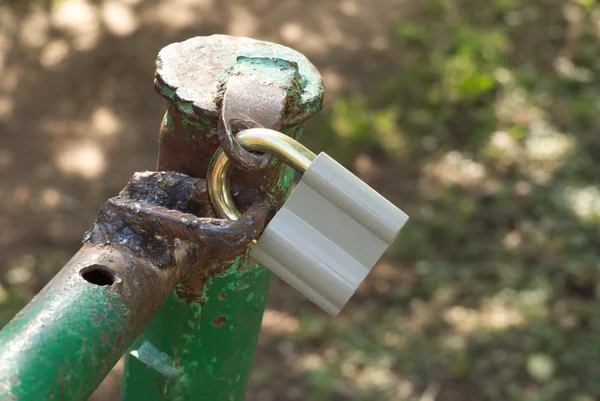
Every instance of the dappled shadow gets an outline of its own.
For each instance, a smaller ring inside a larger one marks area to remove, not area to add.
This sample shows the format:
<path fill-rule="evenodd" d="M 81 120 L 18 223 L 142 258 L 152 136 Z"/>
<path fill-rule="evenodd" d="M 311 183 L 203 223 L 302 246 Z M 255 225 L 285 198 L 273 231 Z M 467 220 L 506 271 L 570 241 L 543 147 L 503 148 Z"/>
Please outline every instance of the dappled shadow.
<path fill-rule="evenodd" d="M 538 2 L 496 1 L 478 8 L 472 1 L 424 1 L 396 25 L 394 46 L 403 51 L 402 72 L 382 77 L 381 84 L 364 94 L 337 101 L 322 129 L 332 135 L 311 139 L 345 162 L 412 216 L 389 255 L 390 262 L 378 265 L 339 318 L 332 323 L 308 313 L 310 307 L 282 295 L 276 312 L 287 328 L 265 326 L 265 340 L 280 345 L 279 357 L 297 379 L 304 372 L 318 397 L 348 399 L 502 400 L 507 399 L 590 400 L 598 398 L 596 341 L 593 334 L 599 325 L 594 311 L 598 304 L 599 259 L 596 245 L 600 239 L 600 191 L 598 171 L 600 91 L 598 25 L 600 10 L 594 2 L 542 1 Z"/>
<path fill-rule="evenodd" d="M 477 0 L 369 1 L 246 1 L 130 0 L 121 2 L 32 2 L 32 10 L 0 6 L 0 194 L 3 208 L 0 212 L 0 312 L 4 322 L 45 283 L 79 246 L 79 240 L 101 204 L 119 191 L 133 172 L 155 167 L 157 130 L 166 105 L 151 87 L 155 55 L 164 45 L 198 35 L 221 33 L 250 36 L 287 44 L 305 53 L 325 77 L 328 104 L 322 115 L 310 122 L 306 140 L 315 150 L 325 149 L 412 216 L 385 260 L 377 266 L 340 316 L 333 321 L 277 279 L 272 286 L 248 400 L 335 399 L 393 400 L 534 399 L 590 401 L 600 396 L 596 313 L 598 307 L 600 192 L 598 174 L 600 97 L 598 27 L 600 8 L 591 1 L 545 1 L 492 0 L 484 8 Z M 117 368 L 105 387 L 112 395 L 120 374 Z"/>
<path fill-rule="evenodd" d="M 324 75 L 330 101 L 339 93 L 354 93 L 370 84 L 384 70 L 394 69 L 393 60 L 388 57 L 387 27 L 399 14 L 401 1 L 381 0 L 368 6 L 358 1 L 330 2 L 308 1 L 189 1 L 185 0 L 73 1 L 28 1 L 0 3 L 0 196 L 2 203 L 0 222 L 0 324 L 4 323 L 45 284 L 79 247 L 82 234 L 91 224 L 100 205 L 122 188 L 133 172 L 155 168 L 158 129 L 166 104 L 153 90 L 154 59 L 163 46 L 195 36 L 222 33 L 245 35 L 289 45 L 305 53 Z"/>

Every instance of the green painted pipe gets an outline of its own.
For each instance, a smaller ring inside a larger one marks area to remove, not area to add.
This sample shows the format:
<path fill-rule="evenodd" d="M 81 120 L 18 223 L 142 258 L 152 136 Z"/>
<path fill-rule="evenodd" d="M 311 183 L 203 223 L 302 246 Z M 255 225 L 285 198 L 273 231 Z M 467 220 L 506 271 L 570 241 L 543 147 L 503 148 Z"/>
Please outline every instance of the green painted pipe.
<path fill-rule="evenodd" d="M 166 269 L 158 269 L 151 261 L 132 254 L 127 251 L 104 246 L 95 246 L 88 244 L 81 249 L 39 294 L 0 331 L 0 401 L 85 400 L 89 397 L 157 310 L 181 276 L 181 271 L 177 265 Z"/>
<path fill-rule="evenodd" d="M 127 358 L 122 396 L 125 400 L 232 400 L 243 399 L 248 382 L 249 373 L 259 333 L 262 315 L 271 278 L 270 274 L 259 265 L 245 266 L 239 271 L 241 258 L 226 274 L 212 278 L 203 288 L 207 301 L 204 306 L 197 303 L 188 304 L 174 293 L 162 307 L 133 347 Z M 167 350 L 163 354 L 157 348 Z M 144 353 L 145 349 L 153 351 Z"/>

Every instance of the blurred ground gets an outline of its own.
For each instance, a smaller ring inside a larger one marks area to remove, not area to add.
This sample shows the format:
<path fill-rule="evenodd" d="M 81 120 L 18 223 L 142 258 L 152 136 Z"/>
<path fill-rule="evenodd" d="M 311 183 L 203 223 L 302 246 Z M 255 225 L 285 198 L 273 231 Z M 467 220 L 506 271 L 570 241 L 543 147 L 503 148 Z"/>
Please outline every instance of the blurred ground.
<path fill-rule="evenodd" d="M 0 325 L 8 321 L 55 273 L 78 248 L 82 233 L 91 223 L 100 204 L 120 190 L 133 172 L 155 167 L 157 131 L 165 105 L 152 86 L 154 58 L 163 45 L 198 35 L 229 33 L 280 42 L 304 52 L 324 75 L 327 92 L 327 109 L 307 127 L 306 142 L 315 150 L 324 149 L 347 165 L 412 216 L 397 242 L 338 319 L 331 320 L 278 281 L 273 286 L 248 395 L 248 400 L 551 400 L 588 401 L 600 399 L 599 277 L 600 165 L 600 8 L 594 0 L 364 0 L 268 0 L 222 1 L 213 0 L 3 1 L 0 10 Z M 118 365 L 93 400 L 117 400 L 120 370 Z"/>

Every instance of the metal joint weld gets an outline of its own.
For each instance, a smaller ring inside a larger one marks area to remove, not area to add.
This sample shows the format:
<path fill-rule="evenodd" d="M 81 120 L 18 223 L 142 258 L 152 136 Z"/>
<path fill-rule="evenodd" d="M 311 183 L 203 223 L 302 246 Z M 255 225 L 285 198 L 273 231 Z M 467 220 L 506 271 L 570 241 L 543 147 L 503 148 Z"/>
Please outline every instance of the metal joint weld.
<path fill-rule="evenodd" d="M 173 252 L 178 244 L 177 240 L 207 247 L 222 248 L 242 248 L 259 236 L 276 211 L 276 203 L 273 197 L 259 190 L 237 186 L 233 191 L 237 201 L 245 210 L 243 216 L 237 221 L 197 216 L 211 213 L 208 200 L 205 180 L 190 177 L 181 173 L 169 172 L 144 172 L 135 174 L 120 195 L 110 199 L 101 207 L 97 221 L 85 236 L 85 242 L 126 247 L 143 256 L 153 256 L 158 267 L 165 267 L 173 263 Z"/>

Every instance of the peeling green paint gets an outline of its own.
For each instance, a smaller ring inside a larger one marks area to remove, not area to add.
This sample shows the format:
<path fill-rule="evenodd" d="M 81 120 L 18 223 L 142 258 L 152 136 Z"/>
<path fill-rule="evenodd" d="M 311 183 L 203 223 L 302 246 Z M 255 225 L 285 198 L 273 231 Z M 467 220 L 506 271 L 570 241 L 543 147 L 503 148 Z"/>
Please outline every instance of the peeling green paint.
<path fill-rule="evenodd" d="M 273 157 L 270 158 L 269 161 L 268 165 L 271 167 L 277 165 L 278 162 L 279 164 L 279 160 L 278 158 L 273 156 Z"/>
<path fill-rule="evenodd" d="M 292 167 L 286 166 L 281 170 L 281 171 L 279 175 L 278 180 L 276 185 L 279 190 L 283 191 L 287 191 L 290 187 L 292 183 L 295 176 L 295 172 Z"/>
<path fill-rule="evenodd" d="M 167 86 L 161 85 L 157 87 L 158 92 L 162 95 L 172 100 L 175 98 L 175 90 Z"/>
<path fill-rule="evenodd" d="M 67 287 L 57 288 L 50 286 L 3 328 L 0 337 L 0 400 L 39 401 L 42 394 L 46 400 L 86 400 L 120 357 L 124 346 L 132 342 L 136 335 L 126 325 L 126 311 L 118 295 L 106 287 L 95 286 L 76 278 Z M 20 349 L 16 356 L 15 349 Z M 63 294 L 68 290 L 69 296 Z M 28 346 L 29 350 L 21 349 Z"/>
<path fill-rule="evenodd" d="M 184 113 L 188 115 L 194 115 L 194 113 L 193 104 L 190 102 L 185 102 L 182 101 L 178 102 L 179 109 Z"/>
<path fill-rule="evenodd" d="M 168 378 L 174 378 L 181 373 L 181 369 L 171 357 L 165 353 L 159 350 L 147 341 L 143 341 L 137 346 L 132 348 L 129 353 L 133 357 L 138 359 L 164 376 Z"/>

